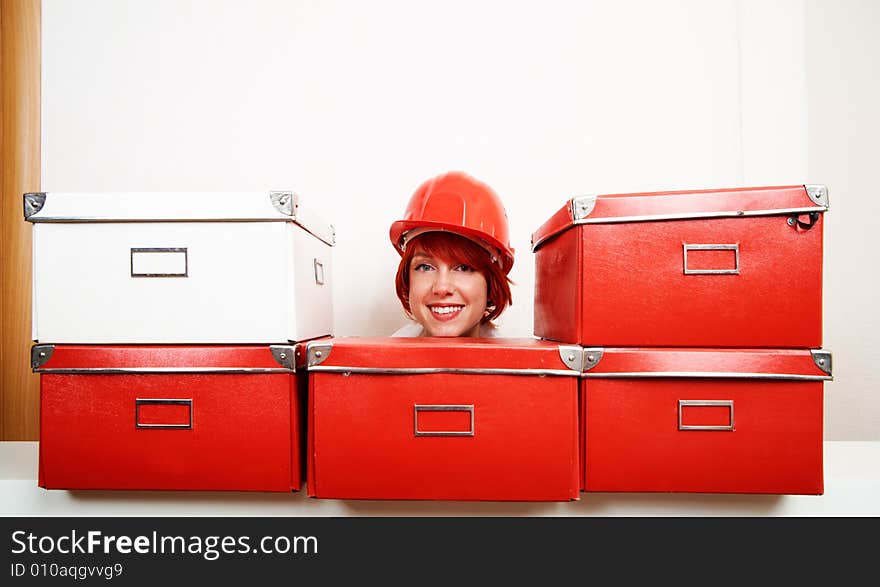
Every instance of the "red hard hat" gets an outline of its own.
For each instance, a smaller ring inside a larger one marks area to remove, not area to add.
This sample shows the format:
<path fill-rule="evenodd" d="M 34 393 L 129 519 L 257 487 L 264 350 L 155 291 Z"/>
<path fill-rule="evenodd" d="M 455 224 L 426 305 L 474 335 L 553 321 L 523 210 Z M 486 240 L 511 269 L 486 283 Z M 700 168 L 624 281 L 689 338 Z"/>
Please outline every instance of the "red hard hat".
<path fill-rule="evenodd" d="M 421 184 L 409 200 L 403 218 L 393 223 L 390 229 L 390 238 L 397 251 L 402 255 L 408 241 L 420 233 L 431 231 L 447 231 L 466 237 L 487 249 L 499 263 L 505 273 L 509 273 L 514 261 L 514 251 L 510 244 L 507 215 L 499 196 L 486 184 L 462 172 L 454 171 L 430 179 Z"/>

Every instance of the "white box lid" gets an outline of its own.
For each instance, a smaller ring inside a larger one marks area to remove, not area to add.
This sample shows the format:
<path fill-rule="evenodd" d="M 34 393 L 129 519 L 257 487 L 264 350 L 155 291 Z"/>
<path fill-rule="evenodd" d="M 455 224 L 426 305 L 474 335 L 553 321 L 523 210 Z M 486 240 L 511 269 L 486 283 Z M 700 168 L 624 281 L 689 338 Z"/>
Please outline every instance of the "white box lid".
<path fill-rule="evenodd" d="M 301 205 L 299 196 L 291 191 L 265 191 L 260 192 L 41 192 L 24 194 L 24 215 L 26 220 L 34 223 L 47 222 L 79 223 L 96 222 L 122 222 L 271 221 L 294 222 L 329 245 L 335 244 L 335 230 L 332 226 Z"/>

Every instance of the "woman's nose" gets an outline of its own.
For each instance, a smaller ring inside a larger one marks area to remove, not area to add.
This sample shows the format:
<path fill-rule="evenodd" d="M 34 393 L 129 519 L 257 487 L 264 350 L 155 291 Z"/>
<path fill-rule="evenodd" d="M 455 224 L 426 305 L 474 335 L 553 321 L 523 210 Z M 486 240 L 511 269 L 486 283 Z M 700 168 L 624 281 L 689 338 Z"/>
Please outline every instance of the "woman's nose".
<path fill-rule="evenodd" d="M 450 272 L 444 269 L 441 269 L 435 273 L 435 277 L 432 286 L 432 292 L 436 295 L 451 295 L 455 290 L 454 284 Z"/>

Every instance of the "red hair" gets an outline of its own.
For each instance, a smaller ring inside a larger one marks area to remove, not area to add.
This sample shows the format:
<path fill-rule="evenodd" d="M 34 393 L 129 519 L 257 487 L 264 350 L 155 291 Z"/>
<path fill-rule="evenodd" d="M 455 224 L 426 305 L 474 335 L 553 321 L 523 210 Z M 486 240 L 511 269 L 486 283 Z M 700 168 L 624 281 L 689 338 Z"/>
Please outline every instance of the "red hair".
<path fill-rule="evenodd" d="M 418 235 L 408 242 L 398 267 L 395 280 L 397 296 L 407 314 L 411 315 L 409 300 L 409 269 L 418 244 L 428 255 L 450 264 L 466 264 L 482 274 L 487 281 L 487 309 L 489 313 L 482 318 L 481 323 L 486 323 L 498 317 L 512 302 L 510 287 L 511 281 L 498 263 L 492 261 L 492 257 L 488 251 L 468 238 L 450 232 L 440 231 L 433 231 Z"/>

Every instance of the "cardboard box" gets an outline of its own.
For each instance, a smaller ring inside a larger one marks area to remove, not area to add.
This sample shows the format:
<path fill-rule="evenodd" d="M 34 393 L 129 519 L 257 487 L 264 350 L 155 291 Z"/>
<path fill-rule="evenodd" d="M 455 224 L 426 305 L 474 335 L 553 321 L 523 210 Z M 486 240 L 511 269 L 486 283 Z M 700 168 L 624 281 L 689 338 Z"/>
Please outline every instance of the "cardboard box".
<path fill-rule="evenodd" d="M 32 351 L 34 371 L 40 374 L 41 388 L 39 486 L 49 489 L 229 490 L 286 492 L 300 489 L 303 472 L 300 435 L 301 427 L 303 374 L 295 371 L 295 346 L 142 346 L 36 345 Z"/>
<path fill-rule="evenodd" d="M 580 352 L 577 348 L 528 339 L 339 338 L 308 344 L 309 412 L 308 491 L 317 498 L 557 501 L 578 500 L 577 397 Z"/>
<path fill-rule="evenodd" d="M 685 492 L 801 494 L 823 494 L 823 383 L 831 378 L 831 353 L 821 350 L 587 348 L 585 352 L 581 396 L 584 449 L 584 489 L 588 492 Z"/>
<path fill-rule="evenodd" d="M 50 193 L 25 194 L 25 217 L 33 226 L 33 341 L 49 343 L 98 344 L 205 344 L 272 344 L 300 341 L 332 334 L 332 260 L 333 228 L 305 210 L 293 192 L 169 193 Z"/>
<path fill-rule="evenodd" d="M 534 334 L 542 338 L 591 346 L 821 348 L 822 342 L 823 215 L 829 203 L 825 186 L 800 186 L 602 195 L 573 198 L 532 236 L 536 264 Z"/>

